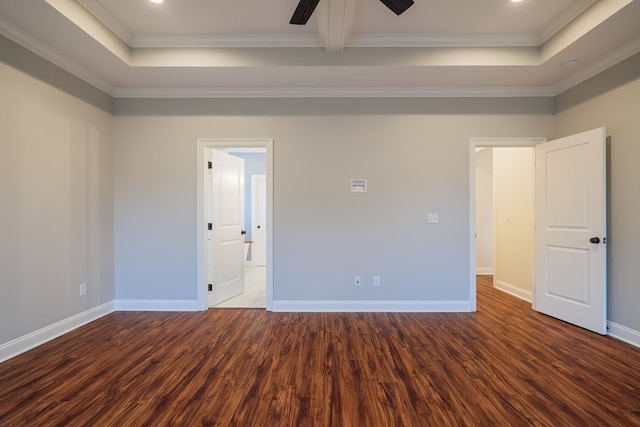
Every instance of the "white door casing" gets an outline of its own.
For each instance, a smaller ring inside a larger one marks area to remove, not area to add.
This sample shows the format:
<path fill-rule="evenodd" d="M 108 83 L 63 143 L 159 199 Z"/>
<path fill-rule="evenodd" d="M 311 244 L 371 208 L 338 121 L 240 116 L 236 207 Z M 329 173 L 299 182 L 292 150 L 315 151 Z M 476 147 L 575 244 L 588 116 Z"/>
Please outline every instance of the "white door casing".
<path fill-rule="evenodd" d="M 209 307 L 207 287 L 209 283 L 207 275 L 207 222 L 207 204 L 208 190 L 207 167 L 209 150 L 215 148 L 222 150 L 233 148 L 262 148 L 266 150 L 266 167 L 267 191 L 266 212 L 267 224 L 266 253 L 267 257 L 266 272 L 266 306 L 267 311 L 273 311 L 274 301 L 274 283 L 273 272 L 275 264 L 273 245 L 273 226 L 274 216 L 273 189 L 274 139 L 205 139 L 201 138 L 196 141 L 196 181 L 197 207 L 194 233 L 196 237 L 197 246 L 196 277 L 197 310 L 205 310 Z"/>
<path fill-rule="evenodd" d="M 469 268 L 469 273 L 470 299 L 469 303 L 470 311 L 474 312 L 477 308 L 476 273 L 476 164 L 475 160 L 476 154 L 476 150 L 480 147 L 535 147 L 536 145 L 546 141 L 546 138 L 534 137 L 532 138 L 471 138 L 469 146 L 469 217 L 470 221 L 469 226 L 469 259 L 470 263 Z"/>
<path fill-rule="evenodd" d="M 251 250 L 252 253 L 251 262 L 253 266 L 262 266 L 266 265 L 266 229 L 267 225 L 266 216 L 266 175 L 252 175 L 251 189 L 252 207 L 251 211 L 252 219 L 251 218 L 252 230 L 251 238 L 253 242 Z"/>
<path fill-rule="evenodd" d="M 212 168 L 208 174 L 207 200 L 208 222 L 212 224 L 212 228 L 207 234 L 207 279 L 213 286 L 213 291 L 209 292 L 208 305 L 212 306 L 240 294 L 244 291 L 244 247 L 245 243 L 244 228 L 244 160 L 230 155 L 222 151 L 210 148 L 207 152 L 208 158 L 212 164 Z"/>
<path fill-rule="evenodd" d="M 601 334 L 606 334 L 606 148 L 606 129 L 601 128 L 536 145 L 536 271 L 534 308 L 538 311 Z"/>

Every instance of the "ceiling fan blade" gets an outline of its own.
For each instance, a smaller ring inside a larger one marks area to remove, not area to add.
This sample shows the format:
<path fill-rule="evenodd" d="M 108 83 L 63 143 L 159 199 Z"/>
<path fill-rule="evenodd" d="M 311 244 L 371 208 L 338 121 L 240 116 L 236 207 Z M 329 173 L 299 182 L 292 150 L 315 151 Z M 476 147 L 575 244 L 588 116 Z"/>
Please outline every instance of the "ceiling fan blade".
<path fill-rule="evenodd" d="M 296 9 L 290 21 L 290 24 L 297 25 L 305 25 L 313 13 L 315 9 L 319 2 L 319 0 L 300 0 Z"/>
<path fill-rule="evenodd" d="M 381 2 L 397 15 L 401 14 L 414 4 L 414 0 L 381 0 Z"/>

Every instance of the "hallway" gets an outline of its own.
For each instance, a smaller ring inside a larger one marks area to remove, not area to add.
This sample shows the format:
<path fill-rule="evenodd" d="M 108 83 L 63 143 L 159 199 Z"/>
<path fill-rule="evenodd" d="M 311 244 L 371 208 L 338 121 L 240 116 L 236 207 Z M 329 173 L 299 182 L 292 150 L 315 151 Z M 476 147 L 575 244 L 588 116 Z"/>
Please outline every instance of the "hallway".
<path fill-rule="evenodd" d="M 266 308 L 266 266 L 257 266 L 255 267 L 245 267 L 245 292 L 228 300 L 222 302 L 213 308 Z"/>

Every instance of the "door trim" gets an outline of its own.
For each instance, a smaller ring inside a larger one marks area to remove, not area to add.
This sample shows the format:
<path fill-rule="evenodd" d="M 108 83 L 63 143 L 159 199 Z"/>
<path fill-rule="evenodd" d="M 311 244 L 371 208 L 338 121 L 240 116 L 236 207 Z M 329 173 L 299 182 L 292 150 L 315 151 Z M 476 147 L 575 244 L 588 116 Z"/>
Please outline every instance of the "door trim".
<path fill-rule="evenodd" d="M 273 139 L 211 139 L 199 138 L 197 142 L 197 181 L 196 185 L 197 201 L 196 229 L 197 251 L 196 267 L 197 271 L 196 285 L 197 293 L 197 305 L 200 310 L 207 310 L 206 255 L 206 193 L 206 149 L 211 148 L 266 148 L 266 211 L 267 230 L 266 241 L 266 311 L 273 311 L 273 274 L 274 268 L 273 245 Z"/>
<path fill-rule="evenodd" d="M 476 273 L 476 205 L 475 176 L 476 163 L 475 156 L 477 147 L 533 147 L 538 144 L 547 141 L 547 138 L 536 137 L 531 138 L 470 138 L 469 142 L 469 228 L 469 258 L 470 262 L 469 266 L 470 276 L 469 278 L 470 290 L 469 294 L 471 311 L 477 311 Z"/>

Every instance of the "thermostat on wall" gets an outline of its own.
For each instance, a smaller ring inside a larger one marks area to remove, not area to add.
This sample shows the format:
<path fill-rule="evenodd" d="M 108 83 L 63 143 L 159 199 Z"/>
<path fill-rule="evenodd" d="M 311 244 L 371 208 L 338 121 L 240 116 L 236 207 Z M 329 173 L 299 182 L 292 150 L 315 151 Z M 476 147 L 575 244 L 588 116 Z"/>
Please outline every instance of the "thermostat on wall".
<path fill-rule="evenodd" d="M 365 179 L 352 179 L 351 182 L 351 192 L 367 192 L 367 180 Z"/>

